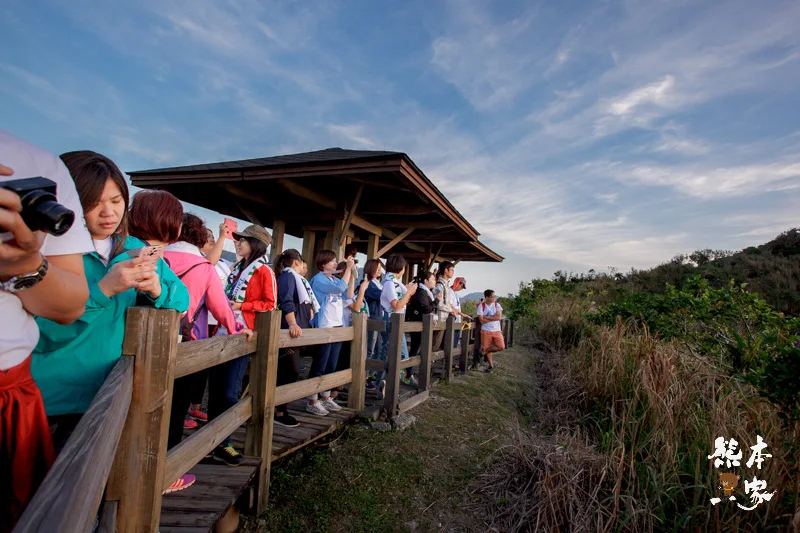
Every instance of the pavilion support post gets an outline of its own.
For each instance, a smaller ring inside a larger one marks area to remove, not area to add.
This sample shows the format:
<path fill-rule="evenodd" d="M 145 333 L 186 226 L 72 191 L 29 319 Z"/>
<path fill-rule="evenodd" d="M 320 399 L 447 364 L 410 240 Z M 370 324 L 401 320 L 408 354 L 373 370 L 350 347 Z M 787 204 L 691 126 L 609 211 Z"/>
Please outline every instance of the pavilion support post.
<path fill-rule="evenodd" d="M 257 513 L 261 514 L 266 508 L 269 495 L 269 485 L 272 448 L 274 404 L 277 375 L 281 314 L 278 310 L 256 313 L 257 346 L 255 354 L 251 361 L 251 376 L 250 391 L 252 398 L 252 415 L 246 424 L 245 455 L 259 457 L 261 461 L 257 478 Z"/>
<path fill-rule="evenodd" d="M 399 366 L 401 355 L 401 345 L 404 335 L 403 328 L 405 321 L 405 315 L 400 313 L 391 313 L 390 326 L 389 343 L 387 356 L 388 368 L 386 379 L 386 385 L 384 403 L 384 407 L 387 418 L 390 420 L 396 416 L 399 403 L 400 379 L 400 370 Z"/>
<path fill-rule="evenodd" d="M 373 234 L 369 234 L 368 238 L 367 253 L 367 259 L 380 259 L 378 254 L 379 248 L 379 235 Z"/>
<path fill-rule="evenodd" d="M 283 252 L 284 248 L 285 226 L 285 221 L 274 221 L 272 229 L 272 243 L 270 256 L 273 262 Z"/>
<path fill-rule="evenodd" d="M 365 184 L 361 183 L 352 204 L 345 217 L 342 228 L 337 234 L 336 241 L 336 245 L 342 249 L 347 242 L 347 235 L 350 229 L 350 227 L 364 189 Z"/>
<path fill-rule="evenodd" d="M 303 238 L 302 253 L 303 259 L 309 263 L 309 267 L 314 261 L 314 255 L 316 240 L 316 234 L 314 231 L 310 231 L 306 230 L 308 231 L 304 231 Z"/>
<path fill-rule="evenodd" d="M 158 529 L 162 501 L 174 370 L 179 332 L 179 315 L 175 311 L 133 307 L 127 311 L 125 334 L 122 353 L 134 357 L 134 376 L 132 397 L 126 420 L 109 477 L 105 500 L 118 502 L 117 531 L 124 532 L 154 531 Z"/>
<path fill-rule="evenodd" d="M 444 370 L 443 374 L 445 381 L 449 381 L 452 379 L 453 351 L 454 347 L 455 323 L 455 316 L 449 315 L 446 322 L 446 326 L 444 338 Z"/>

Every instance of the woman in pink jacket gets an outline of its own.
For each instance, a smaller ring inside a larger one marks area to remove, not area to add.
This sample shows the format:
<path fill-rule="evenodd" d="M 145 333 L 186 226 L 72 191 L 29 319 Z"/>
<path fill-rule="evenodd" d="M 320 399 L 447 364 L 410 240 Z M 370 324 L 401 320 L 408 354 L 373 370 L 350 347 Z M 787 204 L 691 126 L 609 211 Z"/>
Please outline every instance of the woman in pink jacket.
<path fill-rule="evenodd" d="M 253 332 L 237 322 L 214 266 L 202 254 L 199 249 L 206 243 L 207 230 L 201 218 L 187 212 L 183 217 L 179 242 L 168 246 L 164 253 L 164 258 L 172 270 L 186 286 L 189 292 L 190 306 L 182 323 L 191 322 L 190 340 L 198 340 L 208 338 L 208 316 L 209 312 L 223 326 L 229 331 L 247 335 L 249 341 Z M 178 379 L 174 383 L 168 442 L 170 448 L 181 441 L 185 419 L 193 391 L 199 382 L 206 383 L 207 370 Z M 225 392 L 209 390 L 209 396 Z"/>

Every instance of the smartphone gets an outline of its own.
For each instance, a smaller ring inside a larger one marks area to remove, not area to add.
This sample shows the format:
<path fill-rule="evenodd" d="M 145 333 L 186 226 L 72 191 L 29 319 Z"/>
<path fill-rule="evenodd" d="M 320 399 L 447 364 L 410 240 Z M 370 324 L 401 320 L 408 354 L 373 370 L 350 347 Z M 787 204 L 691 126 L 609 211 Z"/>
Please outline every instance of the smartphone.
<path fill-rule="evenodd" d="M 160 244 L 155 246 L 149 246 L 128 250 L 127 253 L 128 257 L 132 259 L 137 257 L 141 258 L 146 262 L 155 263 L 161 256 L 163 248 Z"/>

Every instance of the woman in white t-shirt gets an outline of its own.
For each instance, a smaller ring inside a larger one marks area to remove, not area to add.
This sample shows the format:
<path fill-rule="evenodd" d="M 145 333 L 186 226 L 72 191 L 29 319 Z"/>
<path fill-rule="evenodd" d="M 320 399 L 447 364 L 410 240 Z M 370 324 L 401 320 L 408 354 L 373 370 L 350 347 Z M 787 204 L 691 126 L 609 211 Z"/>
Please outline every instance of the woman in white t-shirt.
<path fill-rule="evenodd" d="M 0 250 L 0 374 L 0 467 L 0 531 L 11 530 L 47 472 L 55 457 L 41 392 L 30 374 L 31 354 L 39 339 L 39 330 L 33 318 L 34 314 L 65 324 L 73 322 L 82 315 L 89 293 L 81 255 L 93 249 L 90 237 L 84 225 L 83 212 L 75 186 L 67 170 L 58 157 L 0 130 L 0 235 Z M 20 216 L 21 204 L 16 194 L 2 187 L 2 182 L 36 176 L 44 177 L 55 182 L 57 201 L 75 213 L 75 221 L 65 234 L 58 236 L 33 233 Z"/>
<path fill-rule="evenodd" d="M 409 300 L 417 291 L 417 283 L 402 284 L 401 281 L 407 265 L 405 258 L 397 253 L 388 257 L 386 263 L 386 275 L 384 280 L 381 298 L 381 305 L 383 312 L 383 318 L 386 323 L 385 331 L 381 333 L 379 359 L 386 361 L 388 357 L 388 349 L 391 330 L 391 315 L 395 313 L 405 314 L 407 304 Z M 385 370 L 379 378 L 376 394 L 377 399 L 383 399 L 385 391 Z M 405 335 L 401 335 L 401 359 L 408 359 L 408 348 Z"/>

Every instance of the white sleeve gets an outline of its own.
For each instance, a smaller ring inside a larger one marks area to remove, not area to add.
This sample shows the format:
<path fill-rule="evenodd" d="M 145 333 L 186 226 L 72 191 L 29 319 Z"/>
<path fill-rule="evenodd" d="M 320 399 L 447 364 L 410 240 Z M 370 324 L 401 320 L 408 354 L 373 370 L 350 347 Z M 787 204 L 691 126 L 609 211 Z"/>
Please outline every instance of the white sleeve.
<path fill-rule="evenodd" d="M 483 316 L 484 314 L 482 310 L 482 304 L 479 303 L 477 307 L 477 315 L 479 316 Z"/>
<path fill-rule="evenodd" d="M 55 156 L 48 154 L 54 161 L 47 167 L 52 167 L 52 171 L 42 176 L 53 180 L 57 186 L 57 201 L 75 213 L 75 220 L 69 231 L 61 236 L 47 235 L 41 251 L 44 256 L 54 256 L 76 254 L 82 254 L 94 251 L 94 247 L 89 233 L 85 225 L 82 206 L 73 181 L 67 169 L 61 161 Z"/>

